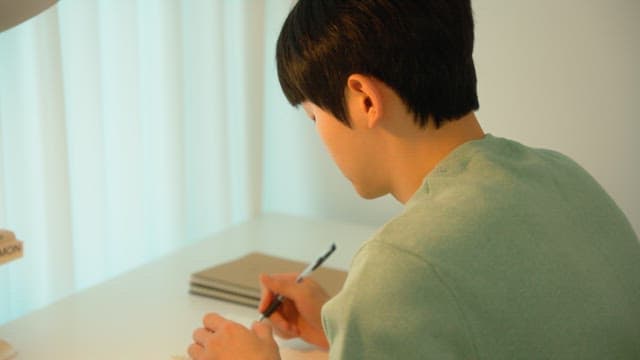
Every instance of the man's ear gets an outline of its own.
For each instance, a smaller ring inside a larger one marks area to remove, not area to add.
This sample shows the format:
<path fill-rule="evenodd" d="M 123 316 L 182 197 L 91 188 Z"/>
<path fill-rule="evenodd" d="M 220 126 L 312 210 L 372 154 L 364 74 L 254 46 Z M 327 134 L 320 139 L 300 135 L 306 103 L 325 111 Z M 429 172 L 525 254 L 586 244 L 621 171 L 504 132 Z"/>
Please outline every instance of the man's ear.
<path fill-rule="evenodd" d="M 348 107 L 351 113 L 351 118 L 355 121 L 362 118 L 368 128 L 373 128 L 379 124 L 384 113 L 383 93 L 381 87 L 381 83 L 377 80 L 371 77 L 360 74 L 351 74 L 347 80 L 347 92 L 346 97 Z"/>

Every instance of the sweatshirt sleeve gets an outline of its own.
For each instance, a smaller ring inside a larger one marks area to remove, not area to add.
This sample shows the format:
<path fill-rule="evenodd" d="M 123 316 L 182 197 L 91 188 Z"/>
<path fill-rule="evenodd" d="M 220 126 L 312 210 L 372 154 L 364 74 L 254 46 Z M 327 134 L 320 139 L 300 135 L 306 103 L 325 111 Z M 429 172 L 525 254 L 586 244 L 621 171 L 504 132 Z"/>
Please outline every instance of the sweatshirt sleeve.
<path fill-rule="evenodd" d="M 323 307 L 323 324 L 330 343 L 329 359 L 476 359 L 471 336 L 465 326 L 464 317 L 456 302 L 455 295 L 440 279 L 436 270 L 422 259 L 414 254 L 381 242 L 370 242 L 364 246 L 354 259 L 348 278 L 341 292 Z"/>

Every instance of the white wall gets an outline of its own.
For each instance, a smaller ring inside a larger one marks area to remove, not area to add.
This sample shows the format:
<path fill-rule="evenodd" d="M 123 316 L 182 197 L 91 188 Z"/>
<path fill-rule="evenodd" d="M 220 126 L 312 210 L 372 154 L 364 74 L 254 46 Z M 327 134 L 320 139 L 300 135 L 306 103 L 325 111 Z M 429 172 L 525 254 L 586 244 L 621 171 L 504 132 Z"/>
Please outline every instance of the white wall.
<path fill-rule="evenodd" d="M 636 156 L 640 154 L 640 123 L 634 111 L 640 95 L 640 0 L 571 0 L 513 1 L 479 0 L 473 2 L 476 16 L 476 39 L 475 56 L 478 73 L 481 109 L 478 115 L 485 130 L 497 136 L 509 137 L 532 146 L 558 150 L 572 157 L 589 171 L 613 197 L 627 215 L 636 230 L 640 234 L 640 193 L 636 188 L 640 182 L 640 166 Z M 267 49 L 267 72 L 266 87 L 270 86 L 266 121 L 263 206 L 266 210 L 375 224 L 381 224 L 402 208 L 391 198 L 369 201 L 359 199 L 326 154 L 311 124 L 302 113 L 289 107 L 278 86 L 272 50 Z M 267 43 L 274 44 L 280 24 L 272 24 L 267 33 Z M 285 3 L 281 9 L 283 18 L 289 5 Z"/>

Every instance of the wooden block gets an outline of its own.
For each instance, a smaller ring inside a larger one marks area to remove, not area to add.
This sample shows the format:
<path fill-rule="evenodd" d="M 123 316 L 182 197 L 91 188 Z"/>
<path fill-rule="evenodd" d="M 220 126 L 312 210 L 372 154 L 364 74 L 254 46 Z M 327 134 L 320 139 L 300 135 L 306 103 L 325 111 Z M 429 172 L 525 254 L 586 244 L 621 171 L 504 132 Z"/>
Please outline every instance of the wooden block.
<path fill-rule="evenodd" d="M 0 230 L 0 265 L 10 261 L 14 260 L 23 256 L 23 243 L 15 238 L 15 235 L 11 231 L 5 230 Z"/>

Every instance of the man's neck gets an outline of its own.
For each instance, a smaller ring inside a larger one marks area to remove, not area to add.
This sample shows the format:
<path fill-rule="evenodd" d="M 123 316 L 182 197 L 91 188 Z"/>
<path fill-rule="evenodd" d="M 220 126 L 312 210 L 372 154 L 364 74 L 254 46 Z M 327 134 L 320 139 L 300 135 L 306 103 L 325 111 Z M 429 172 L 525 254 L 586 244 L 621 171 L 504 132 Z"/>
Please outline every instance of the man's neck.
<path fill-rule="evenodd" d="M 421 185 L 424 179 L 438 163 L 459 146 L 469 141 L 480 139 L 484 137 L 484 133 L 473 113 L 470 113 L 459 119 L 445 122 L 437 129 L 429 121 L 429 126 L 421 132 L 399 132 L 392 142 L 391 162 L 391 194 L 400 202 L 404 204 L 411 198 Z"/>

